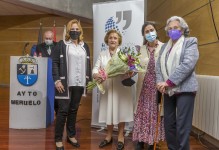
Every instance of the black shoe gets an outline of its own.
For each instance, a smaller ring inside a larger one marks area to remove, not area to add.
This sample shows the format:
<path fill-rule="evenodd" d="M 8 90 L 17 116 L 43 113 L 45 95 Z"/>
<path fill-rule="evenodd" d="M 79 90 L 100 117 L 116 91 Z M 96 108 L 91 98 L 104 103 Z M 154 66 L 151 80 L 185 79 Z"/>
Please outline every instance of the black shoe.
<path fill-rule="evenodd" d="M 101 142 L 99 145 L 99 148 L 102 148 L 112 143 L 113 139 L 112 141 L 112 137 L 110 141 L 108 141 L 105 139 L 102 141 Z"/>
<path fill-rule="evenodd" d="M 80 144 L 77 142 L 75 143 L 70 140 L 68 136 L 67 138 L 67 142 L 71 144 L 73 146 L 78 148 L 79 146 L 80 148 Z"/>
<path fill-rule="evenodd" d="M 154 149 L 154 145 L 148 145 L 148 150 L 153 150 Z"/>
<path fill-rule="evenodd" d="M 64 146 L 60 147 L 57 147 L 56 145 L 56 150 L 64 150 Z"/>
<path fill-rule="evenodd" d="M 135 150 L 143 150 L 144 148 L 144 142 L 137 142 Z"/>
<path fill-rule="evenodd" d="M 124 143 L 120 141 L 118 141 L 117 146 L 117 150 L 123 150 L 124 148 Z"/>

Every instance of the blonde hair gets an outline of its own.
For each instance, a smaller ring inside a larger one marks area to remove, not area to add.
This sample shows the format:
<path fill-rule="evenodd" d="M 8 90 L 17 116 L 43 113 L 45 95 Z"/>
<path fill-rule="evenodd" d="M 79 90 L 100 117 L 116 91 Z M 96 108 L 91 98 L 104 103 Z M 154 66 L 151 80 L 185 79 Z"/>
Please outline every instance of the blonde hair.
<path fill-rule="evenodd" d="M 122 41 L 122 35 L 117 31 L 113 29 L 109 30 L 106 34 L 104 38 L 104 42 L 108 45 L 108 39 L 110 34 L 112 33 L 116 33 L 118 35 L 118 39 L 119 47 L 121 45 Z"/>
<path fill-rule="evenodd" d="M 69 34 L 71 30 L 72 24 L 77 24 L 79 28 L 80 33 L 81 33 L 79 37 L 79 41 L 78 42 L 84 41 L 83 40 L 83 30 L 81 26 L 80 21 L 79 21 L 75 19 L 71 20 L 67 23 L 66 32 L 65 39 L 67 42 L 70 38 L 70 34 Z"/>

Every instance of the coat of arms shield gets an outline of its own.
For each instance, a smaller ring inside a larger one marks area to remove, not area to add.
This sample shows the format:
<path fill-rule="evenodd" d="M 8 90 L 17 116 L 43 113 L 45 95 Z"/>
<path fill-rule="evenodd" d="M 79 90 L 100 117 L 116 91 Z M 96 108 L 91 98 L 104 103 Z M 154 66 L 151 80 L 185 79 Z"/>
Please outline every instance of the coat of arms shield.
<path fill-rule="evenodd" d="M 20 84 L 24 85 L 25 86 L 32 86 L 35 82 L 36 84 L 36 82 L 38 78 L 38 64 L 17 64 L 17 78 Z"/>

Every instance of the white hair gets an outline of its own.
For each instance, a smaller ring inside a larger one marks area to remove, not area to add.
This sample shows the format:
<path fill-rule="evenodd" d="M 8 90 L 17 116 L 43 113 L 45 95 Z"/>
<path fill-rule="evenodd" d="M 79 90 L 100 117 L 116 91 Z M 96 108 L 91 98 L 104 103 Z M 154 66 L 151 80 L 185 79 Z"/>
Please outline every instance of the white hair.
<path fill-rule="evenodd" d="M 177 16 L 174 16 L 170 17 L 167 21 L 165 29 L 166 32 L 168 32 L 168 26 L 170 22 L 174 21 L 178 21 L 180 25 L 181 28 L 183 29 L 184 33 L 183 33 L 185 37 L 189 35 L 190 31 L 188 25 L 185 20 L 181 17 Z"/>

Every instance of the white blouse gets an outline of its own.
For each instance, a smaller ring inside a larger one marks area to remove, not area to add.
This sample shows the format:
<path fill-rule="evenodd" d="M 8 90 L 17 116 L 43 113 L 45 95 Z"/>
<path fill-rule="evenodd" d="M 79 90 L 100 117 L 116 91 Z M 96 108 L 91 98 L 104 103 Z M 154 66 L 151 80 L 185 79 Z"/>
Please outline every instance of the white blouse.
<path fill-rule="evenodd" d="M 68 57 L 68 85 L 71 86 L 85 86 L 86 82 L 86 77 L 85 79 L 86 73 L 86 52 L 81 47 L 79 43 L 77 46 L 74 44 L 69 44 Z"/>

